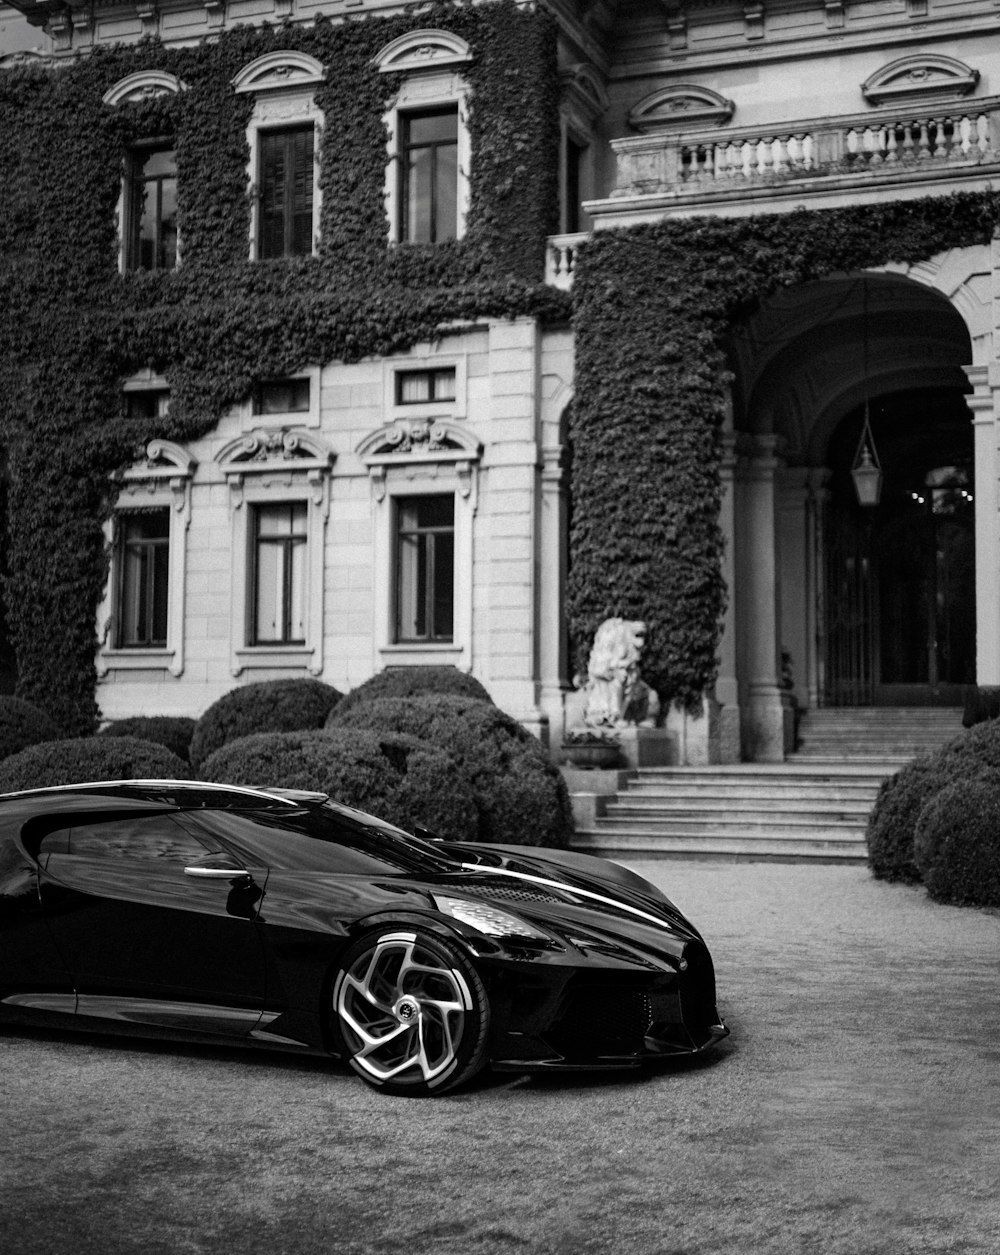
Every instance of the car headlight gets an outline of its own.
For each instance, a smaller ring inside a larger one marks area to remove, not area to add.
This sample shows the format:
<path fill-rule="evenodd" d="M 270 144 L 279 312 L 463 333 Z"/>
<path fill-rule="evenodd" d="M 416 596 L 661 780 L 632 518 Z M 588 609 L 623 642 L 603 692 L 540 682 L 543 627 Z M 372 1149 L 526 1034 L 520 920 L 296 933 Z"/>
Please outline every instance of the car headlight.
<path fill-rule="evenodd" d="M 550 941 L 550 936 L 522 919 L 485 902 L 434 894 L 434 901 L 440 911 L 491 937 L 518 938 L 528 938 Z"/>

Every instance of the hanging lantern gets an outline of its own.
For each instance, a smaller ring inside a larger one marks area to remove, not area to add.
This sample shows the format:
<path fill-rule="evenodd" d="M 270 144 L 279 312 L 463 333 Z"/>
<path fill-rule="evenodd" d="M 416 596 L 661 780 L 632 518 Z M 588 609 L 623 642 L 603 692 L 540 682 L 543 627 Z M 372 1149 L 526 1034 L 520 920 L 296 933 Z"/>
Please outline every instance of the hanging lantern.
<path fill-rule="evenodd" d="M 868 418 L 868 406 L 866 400 L 864 425 L 851 472 L 859 504 L 863 507 L 874 507 L 879 503 L 883 477 Z"/>

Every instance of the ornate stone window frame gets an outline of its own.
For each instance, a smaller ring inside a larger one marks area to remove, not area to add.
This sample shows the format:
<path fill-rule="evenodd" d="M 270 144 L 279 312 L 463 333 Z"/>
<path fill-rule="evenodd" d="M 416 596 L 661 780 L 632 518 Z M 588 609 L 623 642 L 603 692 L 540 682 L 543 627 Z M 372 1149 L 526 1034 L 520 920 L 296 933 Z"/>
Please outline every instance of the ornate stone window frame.
<path fill-rule="evenodd" d="M 471 144 L 468 126 L 468 89 L 461 71 L 472 59 L 471 49 L 465 41 L 450 32 L 424 28 L 399 37 L 383 47 L 372 62 L 379 73 L 405 75 L 396 96 L 389 101 L 383 119 L 387 132 L 387 159 L 384 193 L 390 243 L 398 244 L 402 189 L 402 172 L 400 154 L 404 116 L 422 110 L 455 106 L 458 120 L 457 135 L 457 239 L 465 235 L 470 193 Z"/>
<path fill-rule="evenodd" d="M 142 70 L 129 75 L 115 83 L 103 96 L 103 105 L 114 108 L 168 95 L 176 95 L 187 90 L 187 85 L 175 75 L 161 70 Z M 127 268 L 126 214 L 127 208 L 127 185 L 128 175 L 127 162 L 121 178 L 116 213 L 119 252 L 118 261 L 119 273 L 124 274 Z M 180 266 L 182 259 L 182 240 L 178 230 L 177 251 L 177 265 Z"/>
<path fill-rule="evenodd" d="M 980 78 L 979 71 L 954 58 L 937 54 L 920 53 L 895 60 L 872 74 L 861 86 L 861 92 L 868 103 L 875 106 L 963 97 L 975 91 Z"/>
<path fill-rule="evenodd" d="M 265 132 L 310 124 L 313 128 L 313 209 L 312 252 L 315 257 L 318 250 L 322 205 L 319 158 L 324 118 L 315 101 L 315 90 L 325 80 L 325 70 L 320 62 L 307 54 L 293 50 L 278 50 L 258 58 L 243 68 L 231 81 L 236 94 L 254 95 L 254 108 L 246 133 L 249 155 L 247 179 L 250 208 L 249 260 L 258 261 L 258 225 L 259 209 L 257 191 L 259 178 L 260 138 Z"/>
<path fill-rule="evenodd" d="M 330 479 L 335 456 L 314 434 L 303 429 L 259 428 L 228 443 L 215 458 L 228 486 L 232 544 L 231 559 L 230 667 L 234 677 L 249 669 L 295 669 L 319 676 L 324 664 L 324 637 L 325 534 L 330 506 Z M 253 539 L 251 522 L 252 506 L 277 503 L 304 502 L 307 506 L 308 601 L 305 645 L 248 645 L 252 567 L 250 552 Z"/>
<path fill-rule="evenodd" d="M 178 678 L 184 671 L 184 634 L 186 599 L 187 538 L 191 520 L 191 486 L 198 462 L 187 450 L 169 441 L 154 439 L 146 446 L 146 458 L 121 474 L 118 498 L 105 530 L 114 558 L 98 616 L 103 641 L 97 657 L 97 675 L 102 679 L 112 671 L 163 670 Z M 129 511 L 167 507 L 171 510 L 168 558 L 168 633 L 165 647 L 119 649 L 113 646 L 119 573 L 115 568 L 118 516 Z"/>
<path fill-rule="evenodd" d="M 579 175 L 581 203 L 596 195 L 594 150 L 597 124 L 609 108 L 609 98 L 602 78 L 596 68 L 588 62 L 580 62 L 561 73 L 559 189 L 560 213 L 560 231 L 569 232 L 569 191 L 567 178 L 569 147 L 572 142 L 584 153 Z M 578 205 L 577 214 L 582 212 Z"/>
<path fill-rule="evenodd" d="M 368 470 L 374 514 L 373 565 L 375 665 L 453 664 L 467 670 L 472 667 L 473 607 L 474 522 L 478 501 L 478 475 L 483 445 L 464 424 L 442 420 L 410 418 L 397 420 L 369 432 L 355 450 Z M 395 498 L 450 494 L 454 496 L 454 636 L 451 642 L 397 644 L 394 640 L 395 573 Z"/>

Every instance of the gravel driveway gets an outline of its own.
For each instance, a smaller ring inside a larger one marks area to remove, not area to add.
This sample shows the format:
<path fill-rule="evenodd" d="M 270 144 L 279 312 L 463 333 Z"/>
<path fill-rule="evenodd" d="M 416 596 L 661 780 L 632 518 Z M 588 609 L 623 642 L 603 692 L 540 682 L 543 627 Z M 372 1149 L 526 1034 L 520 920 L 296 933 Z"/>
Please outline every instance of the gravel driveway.
<path fill-rule="evenodd" d="M 371 1093 L 340 1068 L 288 1056 L 17 1029 L 0 1042 L 0 1249 L 26 1255 L 38 1252 L 184 1252 L 352 1255 L 709 1255 L 750 1252 L 831 1255 L 995 1255 L 1000 1240 L 1000 914 L 936 906 L 919 890 L 881 884 L 858 868 L 635 861 L 629 864 L 663 885 L 702 928 L 717 960 L 721 1008 L 734 1033 L 711 1060 L 651 1074 L 531 1079 L 501 1076 L 439 1101 L 393 1100 Z"/>

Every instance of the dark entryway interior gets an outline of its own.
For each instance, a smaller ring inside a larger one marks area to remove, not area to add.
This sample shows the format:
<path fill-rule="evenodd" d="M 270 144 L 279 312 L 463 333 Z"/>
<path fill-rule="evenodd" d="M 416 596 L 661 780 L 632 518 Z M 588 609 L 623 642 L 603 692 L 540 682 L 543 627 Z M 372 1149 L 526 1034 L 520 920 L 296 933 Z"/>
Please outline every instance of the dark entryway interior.
<path fill-rule="evenodd" d="M 850 474 L 856 456 L 864 420 L 863 405 L 850 412 L 837 427 L 829 444 L 830 495 L 825 522 L 825 702 L 829 705 L 953 705 L 960 702 L 962 686 L 975 682 L 975 578 L 972 422 L 961 391 L 953 388 L 929 388 L 886 394 L 870 401 L 870 425 L 884 478 L 879 503 L 872 508 L 859 506 Z"/>

